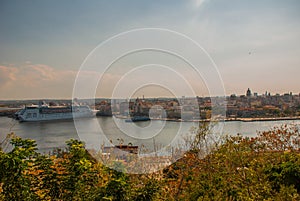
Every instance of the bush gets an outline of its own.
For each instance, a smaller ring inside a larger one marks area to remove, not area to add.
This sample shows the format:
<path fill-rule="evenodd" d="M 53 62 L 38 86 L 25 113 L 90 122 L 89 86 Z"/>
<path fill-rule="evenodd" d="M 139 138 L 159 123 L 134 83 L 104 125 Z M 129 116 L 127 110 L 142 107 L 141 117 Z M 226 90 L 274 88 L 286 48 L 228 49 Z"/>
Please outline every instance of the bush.
<path fill-rule="evenodd" d="M 300 174 L 299 131 L 295 125 L 290 126 L 284 126 L 260 133 L 256 138 L 249 138 L 238 135 L 221 139 L 222 143 L 209 143 L 208 129 L 200 126 L 195 142 L 191 142 L 192 150 L 186 153 L 184 157 L 162 171 L 150 174 L 130 175 L 105 167 L 96 161 L 86 150 L 83 142 L 72 139 L 66 142 L 67 146 L 66 151 L 55 152 L 50 156 L 38 154 L 35 141 L 16 137 L 10 139 L 14 149 L 7 153 L 0 150 L 0 200 L 132 200 L 136 201 L 161 200 L 300 200 Z M 116 161 L 115 166 L 121 168 L 123 163 Z M 206 150 L 211 150 L 210 154 Z"/>

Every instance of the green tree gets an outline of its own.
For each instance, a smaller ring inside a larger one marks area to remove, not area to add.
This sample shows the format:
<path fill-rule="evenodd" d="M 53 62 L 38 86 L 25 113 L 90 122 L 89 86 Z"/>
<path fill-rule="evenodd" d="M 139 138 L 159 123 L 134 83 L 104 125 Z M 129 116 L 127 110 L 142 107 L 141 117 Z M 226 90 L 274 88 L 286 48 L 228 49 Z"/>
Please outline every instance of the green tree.
<path fill-rule="evenodd" d="M 13 145 L 13 149 L 8 154 L 1 152 L 0 157 L 0 168 L 1 166 L 0 175 L 0 179 L 2 186 L 3 191 L 2 193 L 5 200 L 37 200 L 38 198 L 36 194 L 31 191 L 31 181 L 27 171 L 29 167 L 33 165 L 34 161 L 34 157 L 38 155 L 35 141 L 28 139 L 21 139 L 20 137 L 16 137 L 11 140 L 11 144 Z"/>
<path fill-rule="evenodd" d="M 275 191 L 280 192 L 282 186 L 289 187 L 293 187 L 298 191 L 296 192 L 300 193 L 300 155 L 292 152 L 287 152 L 280 156 L 278 162 L 275 164 L 269 164 L 265 169 L 268 179 L 271 183 L 272 187 Z"/>

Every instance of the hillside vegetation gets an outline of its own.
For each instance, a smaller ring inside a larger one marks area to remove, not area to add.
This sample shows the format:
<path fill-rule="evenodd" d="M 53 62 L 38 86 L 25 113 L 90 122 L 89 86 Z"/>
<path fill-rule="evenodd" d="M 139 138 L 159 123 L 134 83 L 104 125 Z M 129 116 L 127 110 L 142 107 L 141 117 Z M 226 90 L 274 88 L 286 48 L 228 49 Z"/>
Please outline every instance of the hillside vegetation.
<path fill-rule="evenodd" d="M 13 146 L 12 150 L 6 153 L 0 150 L 0 200 L 131 200 L 141 201 L 160 200 L 300 200 L 300 139 L 298 127 L 293 125 L 284 126 L 260 133 L 257 138 L 247 138 L 240 135 L 223 138 L 221 143 L 216 143 L 211 149 L 210 153 L 203 156 L 207 137 L 205 130 L 199 128 L 197 137 L 190 151 L 186 153 L 184 157 L 163 170 L 150 174 L 136 175 L 119 172 L 104 166 L 92 157 L 86 150 L 83 142 L 72 139 L 66 143 L 68 148 L 64 151 L 55 151 L 50 156 L 41 154 L 37 152 L 35 140 L 23 139 L 16 137 L 12 138 L 10 142 Z"/>

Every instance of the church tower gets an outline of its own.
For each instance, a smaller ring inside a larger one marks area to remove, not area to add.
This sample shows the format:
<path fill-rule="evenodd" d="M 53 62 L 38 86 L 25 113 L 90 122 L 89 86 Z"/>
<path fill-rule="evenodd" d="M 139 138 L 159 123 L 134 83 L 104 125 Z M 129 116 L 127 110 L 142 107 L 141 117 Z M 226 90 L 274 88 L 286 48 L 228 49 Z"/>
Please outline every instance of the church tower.
<path fill-rule="evenodd" d="M 251 94 L 251 89 L 250 91 L 249 87 L 246 93 L 246 96 L 249 97 L 253 94 Z"/>

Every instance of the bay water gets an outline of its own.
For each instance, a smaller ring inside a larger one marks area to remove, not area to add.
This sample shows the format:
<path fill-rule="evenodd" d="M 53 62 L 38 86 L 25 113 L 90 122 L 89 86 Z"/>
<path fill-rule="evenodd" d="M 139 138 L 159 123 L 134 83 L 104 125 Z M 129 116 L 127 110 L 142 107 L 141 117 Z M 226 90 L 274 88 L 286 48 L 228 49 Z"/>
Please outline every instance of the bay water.
<path fill-rule="evenodd" d="M 40 122 L 25 122 L 21 123 L 13 119 L 5 117 L 0 117 L 0 140 L 2 141 L 8 133 L 12 132 L 18 136 L 24 138 L 28 138 L 36 140 L 39 152 L 46 153 L 56 148 L 64 148 L 66 141 L 72 138 L 83 140 L 86 144 L 87 148 L 98 149 L 103 145 L 108 146 L 112 144 L 131 144 L 141 146 L 152 151 L 157 148 L 163 147 L 181 142 L 178 137 L 179 136 L 182 138 L 190 135 L 193 128 L 198 127 L 200 123 L 194 122 L 154 121 L 127 123 L 124 119 L 120 119 L 109 117 L 98 117 L 73 121 L 74 120 L 67 120 Z M 261 121 L 247 122 L 235 121 L 221 122 L 216 124 L 218 135 L 235 135 L 239 133 L 244 136 L 255 137 L 259 131 L 265 131 L 270 129 L 275 126 L 279 126 L 283 124 L 300 124 L 300 120 L 288 120 L 284 121 Z"/>

